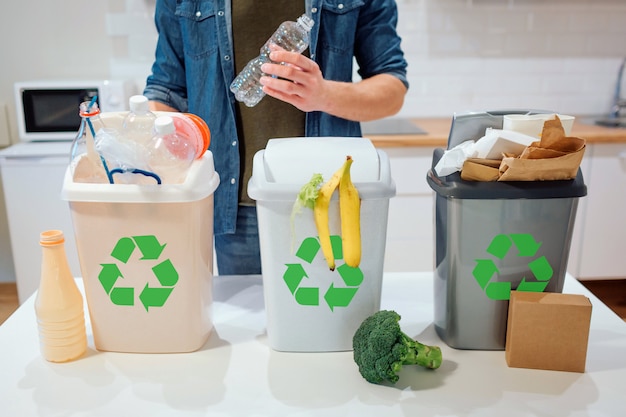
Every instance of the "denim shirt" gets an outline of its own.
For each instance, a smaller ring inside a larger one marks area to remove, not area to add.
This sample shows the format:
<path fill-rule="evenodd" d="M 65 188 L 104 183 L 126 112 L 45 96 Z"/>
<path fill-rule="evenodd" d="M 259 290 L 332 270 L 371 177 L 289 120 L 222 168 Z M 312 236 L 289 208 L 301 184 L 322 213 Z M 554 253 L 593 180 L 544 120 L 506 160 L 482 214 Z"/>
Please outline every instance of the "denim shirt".
<path fill-rule="evenodd" d="M 234 233 L 238 201 L 240 162 L 235 116 L 235 98 L 228 88 L 236 75 L 234 71 L 230 0 L 156 0 L 155 21 L 159 34 L 152 74 L 148 77 L 144 93 L 149 99 L 161 102 L 181 111 L 195 114 L 206 120 L 211 132 L 210 149 L 214 158 L 216 170 L 220 177 L 220 184 L 214 195 L 214 234 Z M 311 32 L 310 57 L 318 63 L 325 79 L 348 82 L 352 81 L 354 57 L 358 65 L 358 73 L 363 78 L 385 73 L 396 76 L 408 87 L 406 76 L 406 64 L 396 30 L 397 8 L 394 0 L 305 0 L 306 13 L 316 22 Z M 306 115 L 305 136 L 361 136 L 360 124 L 320 112 L 311 112 Z M 259 48 L 265 40 L 259 40 Z"/>

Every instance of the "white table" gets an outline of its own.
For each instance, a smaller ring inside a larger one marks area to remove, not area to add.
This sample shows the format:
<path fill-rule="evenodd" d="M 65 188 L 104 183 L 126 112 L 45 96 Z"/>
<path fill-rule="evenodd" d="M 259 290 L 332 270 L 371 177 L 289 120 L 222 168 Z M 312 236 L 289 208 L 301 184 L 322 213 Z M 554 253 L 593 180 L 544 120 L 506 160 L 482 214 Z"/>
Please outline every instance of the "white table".
<path fill-rule="evenodd" d="M 396 386 L 368 384 L 359 374 L 350 352 L 328 353 L 280 353 L 268 348 L 265 333 L 265 318 L 260 277 L 216 277 L 214 312 L 215 331 L 201 351 L 187 354 L 130 354 L 97 352 L 91 339 L 88 354 L 78 361 L 62 364 L 47 363 L 40 355 L 32 297 L 0 327 L 0 415 L 4 417 L 51 416 L 105 416 L 109 417 L 176 416 L 383 416 L 623 416 L 626 411 L 626 324 L 571 276 L 565 280 L 564 292 L 584 294 L 591 299 L 593 307 L 586 372 L 576 373 L 509 368 L 506 364 L 503 351 L 468 351 L 449 348 L 435 334 L 432 323 L 432 273 L 389 273 L 384 278 L 382 307 L 397 310 L 402 316 L 401 324 L 405 332 L 423 342 L 441 345 L 444 361 L 439 370 L 431 371 L 417 367 L 405 368 Z"/>

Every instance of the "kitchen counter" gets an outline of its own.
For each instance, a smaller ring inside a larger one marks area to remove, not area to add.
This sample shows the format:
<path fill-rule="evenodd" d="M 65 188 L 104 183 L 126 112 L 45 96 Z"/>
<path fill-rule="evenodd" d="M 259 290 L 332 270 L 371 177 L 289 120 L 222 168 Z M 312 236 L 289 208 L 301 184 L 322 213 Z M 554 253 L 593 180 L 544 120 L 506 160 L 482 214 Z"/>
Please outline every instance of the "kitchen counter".
<path fill-rule="evenodd" d="M 381 308 L 396 310 L 402 317 L 401 326 L 406 333 L 424 343 L 441 346 L 444 361 L 435 371 L 415 366 L 403 368 L 396 386 L 368 384 L 359 374 L 351 352 L 303 353 L 276 352 L 268 346 L 261 276 L 223 276 L 214 278 L 213 332 L 206 344 L 197 352 L 181 354 L 132 354 L 95 351 L 88 325 L 89 346 L 87 354 L 78 360 L 63 364 L 48 363 L 40 356 L 33 295 L 0 327 L 0 408 L 3 416 L 206 416 L 377 416 L 563 416 L 621 416 L 626 408 L 623 386 L 626 374 L 626 323 L 570 275 L 565 276 L 564 292 L 588 296 L 593 307 L 585 373 L 508 368 L 503 351 L 476 351 L 451 349 L 439 339 L 433 328 L 433 281 L 431 272 L 386 273 L 383 282 Z"/>
<path fill-rule="evenodd" d="M 417 146 L 432 147 L 446 147 L 451 124 L 453 118 L 418 118 L 409 120 L 427 133 L 421 134 L 389 134 L 365 135 L 373 141 L 376 147 L 384 148 L 393 147 L 413 147 Z M 575 121 L 572 131 L 572 136 L 584 138 L 589 144 L 598 143 L 626 143 L 626 128 L 613 128 L 581 123 Z"/>

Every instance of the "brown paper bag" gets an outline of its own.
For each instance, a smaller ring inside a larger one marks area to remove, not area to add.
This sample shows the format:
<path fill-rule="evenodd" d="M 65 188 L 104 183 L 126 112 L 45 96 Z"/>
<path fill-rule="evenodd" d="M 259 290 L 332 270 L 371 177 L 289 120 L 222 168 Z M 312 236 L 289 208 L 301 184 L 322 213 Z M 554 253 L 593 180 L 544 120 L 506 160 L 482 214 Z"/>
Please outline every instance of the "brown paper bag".
<path fill-rule="evenodd" d="M 534 142 L 524 150 L 519 157 L 508 156 L 503 158 L 499 170 L 500 175 L 497 181 L 526 181 L 549 180 L 565 180 L 575 178 L 585 152 L 585 140 L 577 137 L 567 137 L 558 116 L 553 120 L 547 120 L 544 124 L 540 141 Z"/>
<path fill-rule="evenodd" d="M 584 155 L 585 145 L 575 152 L 556 157 L 537 159 L 527 159 L 508 157 L 502 160 L 499 171 L 500 175 L 497 181 L 525 181 L 548 180 L 563 180 L 572 179 L 576 177 L 581 162 Z"/>

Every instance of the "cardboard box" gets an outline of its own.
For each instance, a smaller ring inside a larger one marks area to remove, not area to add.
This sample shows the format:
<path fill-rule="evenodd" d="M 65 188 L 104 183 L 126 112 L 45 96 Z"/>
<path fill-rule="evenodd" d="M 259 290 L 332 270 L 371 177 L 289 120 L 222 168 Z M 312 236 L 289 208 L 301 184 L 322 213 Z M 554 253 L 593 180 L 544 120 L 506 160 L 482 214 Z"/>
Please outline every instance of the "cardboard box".
<path fill-rule="evenodd" d="M 505 352 L 505 357 L 509 367 L 584 372 L 585 368 L 592 306 L 588 298 L 582 295 L 555 293 L 544 293 L 512 291 L 509 305 Z"/>

